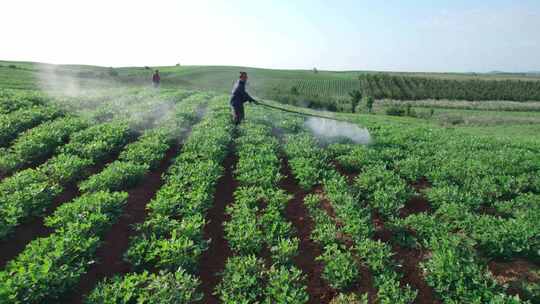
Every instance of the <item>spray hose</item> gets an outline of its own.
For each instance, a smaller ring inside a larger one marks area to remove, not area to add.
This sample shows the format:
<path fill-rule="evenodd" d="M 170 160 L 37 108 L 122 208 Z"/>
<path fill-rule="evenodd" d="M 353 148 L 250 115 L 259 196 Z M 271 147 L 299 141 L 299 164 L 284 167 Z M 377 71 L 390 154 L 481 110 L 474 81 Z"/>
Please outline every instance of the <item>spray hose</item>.
<path fill-rule="evenodd" d="M 286 112 L 303 116 L 307 116 L 320 118 L 332 120 L 337 121 L 344 121 L 342 120 L 325 116 L 321 115 L 308 113 L 304 113 L 297 111 L 287 109 L 271 105 L 260 102 L 255 103 L 258 105 L 261 105 L 265 107 L 274 109 Z"/>

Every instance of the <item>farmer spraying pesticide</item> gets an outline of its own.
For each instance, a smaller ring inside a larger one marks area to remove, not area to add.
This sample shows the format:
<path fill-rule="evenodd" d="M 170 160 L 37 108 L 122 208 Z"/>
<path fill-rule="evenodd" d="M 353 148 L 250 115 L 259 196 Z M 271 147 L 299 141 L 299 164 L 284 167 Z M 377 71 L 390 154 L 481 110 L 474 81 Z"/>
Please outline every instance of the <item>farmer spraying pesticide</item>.
<path fill-rule="evenodd" d="M 256 103 L 258 102 L 254 99 L 247 93 L 245 88 L 248 77 L 246 72 L 240 72 L 239 80 L 235 82 L 232 92 L 231 101 L 230 99 L 230 104 L 232 108 L 233 115 L 233 119 L 236 125 L 240 124 L 244 117 L 244 108 L 243 104 L 248 101 Z"/>

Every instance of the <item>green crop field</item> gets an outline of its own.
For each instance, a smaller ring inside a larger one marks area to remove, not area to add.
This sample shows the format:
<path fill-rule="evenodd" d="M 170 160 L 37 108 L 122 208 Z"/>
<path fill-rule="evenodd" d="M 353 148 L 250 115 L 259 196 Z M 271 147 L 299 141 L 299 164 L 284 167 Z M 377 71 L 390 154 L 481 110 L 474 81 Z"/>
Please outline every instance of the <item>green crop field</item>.
<path fill-rule="evenodd" d="M 58 66 L 0 61 L 0 303 L 333 303 L 540 303 L 540 109 L 535 101 L 466 100 L 395 98 L 377 100 L 370 114 L 361 103 L 355 113 L 324 111 L 295 106 L 300 100 L 271 100 L 283 94 L 349 102 L 349 91 L 362 88 L 357 77 L 379 77 L 375 85 L 388 81 L 421 82 L 443 87 L 448 81 L 467 85 L 482 81 L 511 87 L 540 83 L 536 76 L 393 73 L 383 76 L 373 72 L 346 72 L 270 70 L 252 68 L 189 66 L 159 67 L 164 85 L 158 90 L 147 84 L 152 71 L 143 67 L 112 68 L 87 66 Z M 276 110 L 253 104 L 246 105 L 246 120 L 237 127 L 231 121 L 228 92 L 240 69 L 250 73 L 250 91 L 268 104 L 312 116 Z M 352 133 L 360 127 L 369 133 L 369 141 L 360 143 Z M 405 92 L 421 92 L 411 85 Z"/>

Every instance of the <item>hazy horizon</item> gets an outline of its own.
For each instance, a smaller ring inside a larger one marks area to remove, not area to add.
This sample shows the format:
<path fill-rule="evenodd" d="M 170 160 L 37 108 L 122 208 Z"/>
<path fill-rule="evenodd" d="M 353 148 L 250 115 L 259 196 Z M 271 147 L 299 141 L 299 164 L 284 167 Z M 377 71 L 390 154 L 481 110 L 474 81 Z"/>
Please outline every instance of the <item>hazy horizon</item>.
<path fill-rule="evenodd" d="M 147 1 L 53 1 L 20 0 L 3 4 L 5 14 L 0 21 L 5 47 L 0 48 L 0 59 L 4 60 L 40 62 L 58 64 L 95 65 L 108 67 L 189 65 L 236 66 L 277 69 L 311 69 L 316 66 L 319 70 L 348 71 L 362 70 L 408 72 L 527 72 L 540 70 L 540 2 L 527 0 L 513 1 L 432 1 L 423 0 L 406 3 L 395 1 L 376 3 L 365 1 L 340 1 L 329 4 L 325 1 L 237 1 L 231 4 L 216 0 L 190 1 L 165 1 L 158 3 Z"/>

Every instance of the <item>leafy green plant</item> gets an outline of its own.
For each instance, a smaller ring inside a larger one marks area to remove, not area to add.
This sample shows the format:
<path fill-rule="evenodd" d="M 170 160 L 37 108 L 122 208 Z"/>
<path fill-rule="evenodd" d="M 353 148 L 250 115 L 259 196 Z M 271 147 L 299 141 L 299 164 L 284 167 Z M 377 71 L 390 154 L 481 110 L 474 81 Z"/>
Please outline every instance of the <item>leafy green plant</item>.
<path fill-rule="evenodd" d="M 350 293 L 346 294 L 342 293 L 339 293 L 338 295 L 331 300 L 330 304 L 368 304 L 368 296 L 367 294 L 363 294 L 360 296 L 354 293 Z"/>
<path fill-rule="evenodd" d="M 44 123 L 21 134 L 14 142 L 9 149 L 0 155 L 0 170 L 7 172 L 11 172 L 20 168 L 26 165 L 32 164 L 53 154 L 57 148 L 66 142 L 71 134 L 87 127 L 88 123 L 78 118 L 68 117 Z"/>
<path fill-rule="evenodd" d="M 324 176 L 324 172 L 328 165 L 328 163 L 325 155 L 311 135 L 303 133 L 295 135 L 286 136 L 286 143 L 284 147 L 286 153 L 289 157 L 289 163 L 295 176 L 299 181 L 300 185 L 305 189 L 308 189 L 321 182 Z"/>
<path fill-rule="evenodd" d="M 375 278 L 375 284 L 378 289 L 377 296 L 379 303 L 389 304 L 396 303 L 403 304 L 407 304 L 414 303 L 418 293 L 416 290 L 412 290 L 407 284 L 405 287 L 401 287 L 400 276 L 395 272 L 391 270 L 388 270 L 379 274 Z"/>
<path fill-rule="evenodd" d="M 30 108 L 34 106 L 43 105 L 49 102 L 51 98 L 42 92 L 34 91 L 11 90 L 5 89 L 0 89 L 0 114 L 7 114 L 16 111 L 16 110 Z"/>
<path fill-rule="evenodd" d="M 225 236 L 232 250 L 240 254 L 256 254 L 261 251 L 264 241 L 264 234 L 258 221 L 257 220 L 257 208 L 249 208 L 249 203 L 245 203 L 241 201 L 237 201 L 232 205 L 227 207 L 227 213 L 230 217 L 230 220 L 224 224 Z"/>
<path fill-rule="evenodd" d="M 422 264 L 426 275 L 426 282 L 433 287 L 440 297 L 445 301 L 476 303 L 490 302 L 497 297 L 501 297 L 502 290 L 497 286 L 493 278 L 489 277 L 487 273 L 483 267 L 476 263 L 474 250 L 471 243 L 465 239 L 457 236 L 452 236 L 431 241 L 432 256 L 429 260 Z"/>
<path fill-rule="evenodd" d="M 208 244 L 202 237 L 202 230 L 205 224 L 204 219 L 199 215 L 184 218 L 180 221 L 161 216 L 153 217 L 138 227 L 142 234 L 133 239 L 127 252 L 125 258 L 137 268 L 142 268 L 150 266 L 166 269 L 173 270 L 180 267 L 190 271 L 194 271 L 197 265 L 198 258 L 207 248 Z"/>
<path fill-rule="evenodd" d="M 276 243 L 276 244 L 270 247 L 271 256 L 272 260 L 275 264 L 282 265 L 288 265 L 292 264 L 292 259 L 298 255 L 299 251 L 299 238 L 280 238 Z"/>
<path fill-rule="evenodd" d="M 12 232 L 15 227 L 24 219 L 30 216 L 42 214 L 56 196 L 60 194 L 61 188 L 57 185 L 48 181 L 47 176 L 36 170 L 32 169 L 28 169 L 20 172 L 4 180 L 0 186 L 0 238 L 3 238 Z"/>
<path fill-rule="evenodd" d="M 128 303 L 151 304 L 193 303 L 202 300 L 203 296 L 197 289 L 200 284 L 199 280 L 182 269 L 172 272 L 165 272 L 163 271 L 158 274 L 152 274 L 146 271 L 139 273 L 128 274 L 122 278 L 118 276 L 100 283 L 85 300 L 85 304 L 112 303 Z"/>
<path fill-rule="evenodd" d="M 306 290 L 306 288 L 302 283 L 305 279 L 303 274 L 299 269 L 292 267 L 291 268 L 284 266 L 276 267 L 272 266 L 266 273 L 268 283 L 265 289 L 265 298 L 262 303 L 268 304 L 279 303 L 293 303 L 298 304 L 307 303 L 309 300 L 309 296 Z"/>
<path fill-rule="evenodd" d="M 148 131 L 136 142 L 128 145 L 121 153 L 119 156 L 119 160 L 138 164 L 148 165 L 151 169 L 155 169 L 163 158 L 166 152 L 170 147 L 172 141 L 171 131 L 162 128 Z"/>
<path fill-rule="evenodd" d="M 264 211 L 264 213 L 260 216 L 259 220 L 261 228 L 264 233 L 266 243 L 272 246 L 279 242 L 280 238 L 289 238 L 292 234 L 292 224 L 285 219 L 277 208 L 268 206 Z"/>
<path fill-rule="evenodd" d="M 43 165 L 39 167 L 39 171 L 48 176 L 50 180 L 61 185 L 65 185 L 76 181 L 88 175 L 84 171 L 93 164 L 92 160 L 87 159 L 83 159 L 77 156 L 66 154 L 60 154 L 49 160 Z"/>
<path fill-rule="evenodd" d="M 79 186 L 80 192 L 111 191 L 115 191 L 132 187 L 140 182 L 149 171 L 148 165 L 129 162 L 115 161 L 107 166 L 104 170 L 82 182 Z"/>
<path fill-rule="evenodd" d="M 89 159 L 96 161 L 102 161 L 112 153 L 119 151 L 127 142 L 129 138 L 129 127 L 126 123 L 120 122 L 110 122 L 112 123 L 107 123 L 96 125 L 82 131 L 75 133 L 72 137 L 69 143 L 61 148 L 61 152 L 78 156 L 82 158 Z"/>
<path fill-rule="evenodd" d="M 93 193 L 84 195 L 74 199 L 71 203 L 64 204 L 57 208 L 53 214 L 45 219 L 45 225 L 56 230 L 68 229 L 70 225 L 77 223 L 90 223 L 93 231 L 102 231 L 106 226 L 103 227 L 99 225 L 108 225 L 112 218 L 116 218 L 121 214 L 123 205 L 127 202 L 127 192 L 112 192 L 100 191 Z"/>
<path fill-rule="evenodd" d="M 324 264 L 324 268 L 322 276 L 332 287 L 338 290 L 345 290 L 359 280 L 359 271 L 358 266 L 350 252 L 334 244 L 326 246 L 322 255 L 316 258 L 318 261 L 322 261 Z"/>
<path fill-rule="evenodd" d="M 248 303 L 256 303 L 261 301 L 264 295 L 264 266 L 263 261 L 252 255 L 246 256 L 234 256 L 229 258 L 226 263 L 222 279 L 216 289 L 216 294 L 224 304 Z"/>
<path fill-rule="evenodd" d="M 92 253 L 98 246 L 98 237 L 92 236 L 82 236 L 76 232 L 66 232 L 68 233 L 54 234 L 45 238 L 39 238 L 29 244 L 25 249 L 16 259 L 9 262 L 4 271 L 0 271 L 0 302 L 7 303 L 40 303 L 45 299 L 55 299 L 65 291 L 73 287 L 92 261 Z"/>
<path fill-rule="evenodd" d="M 366 169 L 355 181 L 355 187 L 359 196 L 369 201 L 369 203 L 383 215 L 387 217 L 395 216 L 404 205 L 411 194 L 411 191 L 403 180 L 393 172 L 379 166 L 374 166 Z"/>
<path fill-rule="evenodd" d="M 18 136 L 22 132 L 36 126 L 41 123 L 55 118 L 61 116 L 62 114 L 59 110 L 54 107 L 35 106 L 28 108 L 23 108 L 7 114 L 0 114 L 0 147 L 6 145 Z"/>

